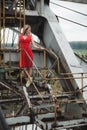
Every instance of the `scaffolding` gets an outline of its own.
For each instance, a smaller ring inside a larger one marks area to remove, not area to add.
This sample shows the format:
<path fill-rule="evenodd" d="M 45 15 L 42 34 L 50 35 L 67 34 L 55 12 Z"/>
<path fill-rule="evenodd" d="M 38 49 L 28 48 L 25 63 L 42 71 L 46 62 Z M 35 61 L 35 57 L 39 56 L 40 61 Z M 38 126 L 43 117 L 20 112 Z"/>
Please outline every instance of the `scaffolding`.
<path fill-rule="evenodd" d="M 25 0 L 4 0 L 2 1 L 0 0 L 0 66 L 3 66 L 5 69 L 5 55 L 6 55 L 5 53 L 7 48 L 6 47 L 8 41 L 6 40 L 10 38 L 11 39 L 13 39 L 14 35 L 14 32 L 18 31 L 20 34 L 21 32 L 22 25 L 23 27 L 25 23 Z M 10 63 L 11 63 L 12 51 L 13 50 L 8 49 L 10 57 L 9 62 Z M 14 31 L 10 33 L 9 34 L 9 30 L 7 33 L 7 29 L 10 30 Z M 18 30 L 15 29 L 17 28 Z M 10 43 L 13 44 L 15 43 Z"/>
<path fill-rule="evenodd" d="M 5 48 L 6 41 L 5 37 L 6 39 L 5 32 L 7 27 L 9 28 L 17 26 L 16 27 L 18 26 L 20 32 L 22 27 L 25 23 L 25 0 L 12 0 L 14 1 L 8 0 L 2 0 L 4 1 L 0 1 L 0 49 Z"/>
<path fill-rule="evenodd" d="M 65 126 L 63 126 L 63 119 L 60 123 L 60 121 L 62 117 L 66 119 L 67 120 L 66 124 L 66 128 L 71 128 L 77 126 L 77 127 L 83 125 L 83 126 L 87 125 L 87 118 L 85 122 L 85 120 L 83 116 L 83 111 L 82 106 L 85 102 L 83 98 L 84 88 L 85 88 L 83 84 L 84 80 L 83 79 L 87 78 L 87 77 L 83 75 L 87 73 L 73 73 L 73 75 L 77 75 L 79 74 L 81 76 L 77 76 L 73 77 L 71 73 L 62 73 L 61 70 L 61 65 L 59 57 L 51 50 L 44 49 L 43 51 L 39 50 L 32 50 L 34 51 L 38 54 L 39 54 L 42 59 L 43 66 L 37 67 L 35 63 L 33 63 L 34 65 L 33 72 L 33 77 L 34 79 L 30 86 L 26 88 L 25 87 L 26 84 L 22 82 L 22 83 L 18 82 L 17 75 L 20 71 L 23 72 L 22 69 L 17 72 L 13 70 L 19 69 L 14 66 L 12 66 L 12 62 L 14 53 L 16 50 L 16 56 L 17 54 L 17 50 L 6 48 L 5 43 L 6 45 L 5 34 L 6 28 L 9 27 L 7 28 L 19 27 L 19 32 L 21 32 L 21 28 L 25 23 L 25 0 L 13 0 L 15 1 L 8 0 L 4 0 L 1 2 L 0 0 L 0 62 L 3 61 L 0 65 L 0 69 L 4 69 L 2 70 L 5 71 L 5 76 L 7 77 L 3 78 L 7 81 L 0 80 L 0 99 L 1 97 L 0 103 L 6 108 L 7 112 L 3 109 L 5 117 L 9 119 L 7 120 L 9 125 L 13 125 L 12 129 L 16 130 L 16 127 L 14 127 L 15 120 L 16 120 L 21 126 L 22 122 L 27 124 L 32 122 L 31 121 L 31 106 L 29 105 L 32 105 L 32 111 L 33 109 L 35 114 L 37 117 L 38 114 L 38 119 L 36 116 L 36 121 L 35 122 L 37 126 L 37 122 L 43 126 L 45 130 L 54 130 L 52 122 L 53 123 L 57 126 L 55 127 L 61 127 L 61 129 L 65 128 Z M 63 91 L 60 81 L 61 80 L 63 81 L 70 80 L 74 81 L 74 79 L 81 79 L 81 89 L 76 90 L 69 87 L 67 91 Z M 54 62 L 51 66 L 47 66 L 47 56 L 53 57 Z M 28 126 L 26 124 L 26 128 L 24 125 L 23 127 L 19 126 L 20 130 L 24 129 L 28 130 Z M 82 98 L 77 98 L 77 93 L 78 95 L 81 91 L 82 95 Z M 69 117 L 71 119 L 79 119 L 72 122 L 68 122 Z M 10 117 L 13 121 L 13 124 L 9 123 L 10 121 Z M 28 123 L 26 118 L 24 115 L 29 116 L 28 117 Z M 5 56 L 9 56 L 7 60 Z M 23 115 L 22 119 L 20 115 Z M 21 82 L 22 78 L 23 74 L 21 77 Z M 70 104 L 71 106 L 69 110 L 69 108 Z M 11 118 L 11 117 L 15 117 L 16 118 Z M 73 106 L 73 110 L 71 109 Z M 82 118 L 81 120 L 78 118 Z M 28 73 L 27 76 L 29 76 Z M 20 116 L 19 118 L 17 117 Z"/>

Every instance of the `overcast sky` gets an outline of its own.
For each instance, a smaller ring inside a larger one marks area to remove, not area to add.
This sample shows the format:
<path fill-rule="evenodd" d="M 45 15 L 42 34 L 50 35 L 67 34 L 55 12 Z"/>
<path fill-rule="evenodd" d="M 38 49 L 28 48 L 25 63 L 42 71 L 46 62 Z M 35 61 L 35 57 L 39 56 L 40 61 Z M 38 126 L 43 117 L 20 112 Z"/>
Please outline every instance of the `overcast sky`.
<path fill-rule="evenodd" d="M 60 24 L 63 31 L 65 35 L 66 36 L 68 41 L 87 41 L 87 27 L 85 27 L 69 22 L 59 18 Z M 55 14 L 68 19 L 76 22 L 87 26 L 87 16 L 86 16 L 79 14 L 78 14 L 74 12 L 58 6 L 51 3 L 50 2 L 50 7 Z M 71 2 L 67 2 L 56 0 L 51 0 L 49 1 L 63 6 L 74 10 L 78 11 L 82 13 L 87 14 L 87 4 L 83 4 Z"/>

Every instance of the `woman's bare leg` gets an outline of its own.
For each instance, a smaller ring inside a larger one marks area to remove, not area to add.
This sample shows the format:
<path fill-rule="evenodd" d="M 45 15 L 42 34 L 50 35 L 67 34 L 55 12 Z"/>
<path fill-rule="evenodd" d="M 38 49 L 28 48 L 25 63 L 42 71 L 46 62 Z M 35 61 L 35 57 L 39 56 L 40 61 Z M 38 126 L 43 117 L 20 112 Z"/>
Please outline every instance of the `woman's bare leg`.
<path fill-rule="evenodd" d="M 32 83 L 32 79 L 31 74 L 32 76 L 32 68 L 28 68 L 30 69 L 25 70 L 25 72 L 28 77 L 28 82 L 27 80 L 26 87 L 27 87 Z"/>
<path fill-rule="evenodd" d="M 30 67 L 28 71 L 29 71 L 29 75 L 32 76 L 32 67 Z"/>

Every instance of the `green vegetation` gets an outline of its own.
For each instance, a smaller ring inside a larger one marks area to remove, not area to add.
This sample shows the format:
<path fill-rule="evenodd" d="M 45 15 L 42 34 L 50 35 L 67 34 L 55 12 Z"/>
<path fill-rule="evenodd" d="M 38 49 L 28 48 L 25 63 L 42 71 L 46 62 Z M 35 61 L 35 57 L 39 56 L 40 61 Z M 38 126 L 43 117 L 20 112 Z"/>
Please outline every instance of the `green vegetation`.
<path fill-rule="evenodd" d="M 74 52 L 77 54 L 81 57 L 87 60 L 87 49 L 82 49 L 84 50 L 80 49 L 77 49 L 79 50 L 74 49 Z"/>

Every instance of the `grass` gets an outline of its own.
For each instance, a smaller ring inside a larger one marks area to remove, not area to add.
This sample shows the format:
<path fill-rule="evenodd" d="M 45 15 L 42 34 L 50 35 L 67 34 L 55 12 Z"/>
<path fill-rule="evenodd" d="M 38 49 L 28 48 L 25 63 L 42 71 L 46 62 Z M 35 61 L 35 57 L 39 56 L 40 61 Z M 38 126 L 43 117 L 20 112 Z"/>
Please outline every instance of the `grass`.
<path fill-rule="evenodd" d="M 75 50 L 73 51 L 81 57 L 87 60 L 87 49 L 73 49 Z"/>

